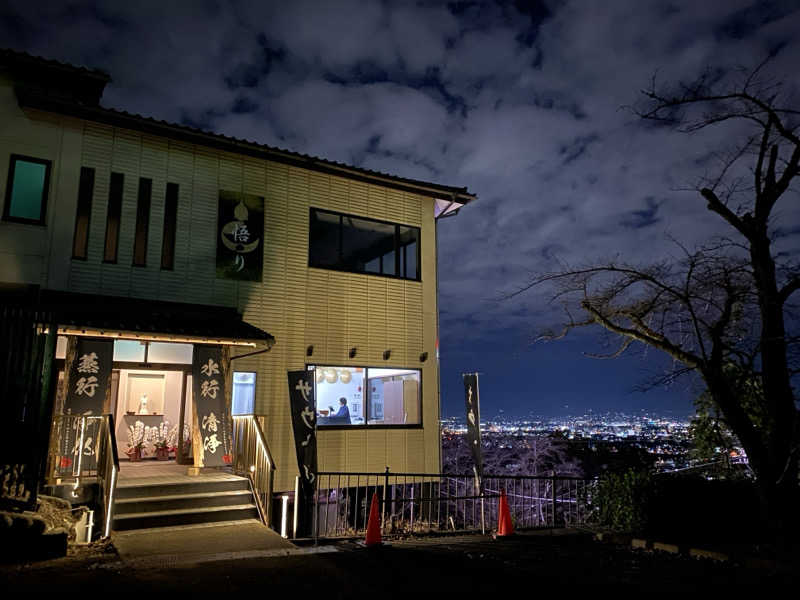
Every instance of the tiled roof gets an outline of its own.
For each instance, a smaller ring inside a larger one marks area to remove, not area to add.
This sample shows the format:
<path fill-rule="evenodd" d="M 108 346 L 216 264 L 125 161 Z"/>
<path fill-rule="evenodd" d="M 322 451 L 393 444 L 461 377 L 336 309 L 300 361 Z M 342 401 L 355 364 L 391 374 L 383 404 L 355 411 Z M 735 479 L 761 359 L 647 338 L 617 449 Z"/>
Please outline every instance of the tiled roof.
<path fill-rule="evenodd" d="M 79 102 L 72 102 L 68 99 L 33 89 L 18 89 L 17 94 L 21 105 L 64 114 L 116 126 L 123 127 L 187 141 L 294 165 L 349 177 L 355 177 L 376 183 L 426 193 L 440 194 L 462 205 L 476 199 L 475 195 L 468 192 L 467 187 L 456 187 L 402 177 L 291 151 L 221 134 L 123 111 Z M 0 62 L 34 62 L 38 65 L 71 72 L 81 77 L 104 78 L 105 82 L 111 81 L 109 75 L 100 70 L 91 70 L 10 50 L 0 50 Z"/>
<path fill-rule="evenodd" d="M 97 69 L 90 69 L 86 67 L 73 65 L 59 61 L 29 54 L 27 53 L 5 48 L 0 50 L 0 62 L 6 64 L 10 63 L 21 64 L 29 63 L 70 72 L 77 75 L 103 79 L 107 82 L 111 81 L 110 75 L 104 71 Z"/>

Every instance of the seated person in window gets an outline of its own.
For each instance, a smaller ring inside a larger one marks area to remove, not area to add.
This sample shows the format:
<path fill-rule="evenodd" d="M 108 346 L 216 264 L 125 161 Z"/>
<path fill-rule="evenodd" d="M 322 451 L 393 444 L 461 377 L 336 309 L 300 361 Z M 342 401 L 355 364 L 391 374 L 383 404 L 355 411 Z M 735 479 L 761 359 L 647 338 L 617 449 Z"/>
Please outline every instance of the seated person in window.
<path fill-rule="evenodd" d="M 334 410 L 332 406 L 329 407 L 330 411 L 329 423 L 338 423 L 349 424 L 351 423 L 349 411 L 347 404 L 347 400 L 344 396 L 338 399 L 340 404 L 338 411 L 334 415 Z"/>

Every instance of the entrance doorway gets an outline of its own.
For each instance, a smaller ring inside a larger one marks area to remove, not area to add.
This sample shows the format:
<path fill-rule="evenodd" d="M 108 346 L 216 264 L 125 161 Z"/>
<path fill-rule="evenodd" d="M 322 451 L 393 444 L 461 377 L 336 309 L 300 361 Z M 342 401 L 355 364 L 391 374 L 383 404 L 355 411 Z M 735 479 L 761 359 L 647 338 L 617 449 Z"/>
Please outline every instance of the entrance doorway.
<path fill-rule="evenodd" d="M 130 463 L 150 464 L 154 461 L 173 461 L 179 464 L 192 464 L 191 433 L 192 429 L 191 390 L 191 375 L 182 368 L 136 368 L 114 368 L 112 372 L 112 394 L 116 427 L 116 437 L 118 454 L 121 460 L 127 459 Z"/>
<path fill-rule="evenodd" d="M 193 465 L 192 438 L 192 364 L 193 344 L 182 343 L 152 342 L 120 339 L 114 341 L 114 350 L 110 394 L 103 411 L 114 415 L 117 451 L 122 469 L 159 465 L 166 468 L 169 464 Z M 64 401 L 63 374 L 68 338 L 59 335 L 56 353 L 57 365 L 60 369 L 56 401 L 56 414 L 62 414 Z"/>

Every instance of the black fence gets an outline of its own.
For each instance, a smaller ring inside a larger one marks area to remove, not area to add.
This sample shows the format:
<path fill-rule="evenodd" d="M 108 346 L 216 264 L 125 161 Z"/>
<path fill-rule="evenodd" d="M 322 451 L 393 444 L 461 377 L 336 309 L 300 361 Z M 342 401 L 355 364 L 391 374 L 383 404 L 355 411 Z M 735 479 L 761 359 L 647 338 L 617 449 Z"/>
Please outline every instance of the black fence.
<path fill-rule="evenodd" d="M 314 537 L 345 537 L 362 535 L 366 531 L 372 497 L 377 494 L 382 531 L 385 535 L 414 533 L 490 531 L 497 528 L 500 496 L 505 491 L 513 525 L 517 529 L 575 526 L 585 524 L 589 515 L 594 481 L 575 477 L 486 475 L 479 484 L 473 475 L 455 475 L 436 473 L 392 473 L 388 469 L 382 473 L 356 473 L 322 472 L 316 477 Z"/>
<path fill-rule="evenodd" d="M 35 507 L 43 462 L 46 454 L 50 415 L 52 410 L 50 399 L 51 368 L 55 345 L 55 318 L 51 312 L 35 309 L 35 291 L 23 290 L 15 293 L 7 291 L 0 293 L 0 398 L 3 403 L 3 431 L 0 435 L 0 508 L 24 510 Z"/>

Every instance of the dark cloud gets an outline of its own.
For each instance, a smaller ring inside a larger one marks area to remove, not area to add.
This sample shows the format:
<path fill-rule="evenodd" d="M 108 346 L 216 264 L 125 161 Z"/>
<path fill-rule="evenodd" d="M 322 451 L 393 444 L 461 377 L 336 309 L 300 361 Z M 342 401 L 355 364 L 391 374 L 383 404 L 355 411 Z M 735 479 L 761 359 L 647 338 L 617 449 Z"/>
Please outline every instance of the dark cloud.
<path fill-rule="evenodd" d="M 645 198 L 646 208 L 639 210 L 630 211 L 619 223 L 624 227 L 634 229 L 638 229 L 652 226 L 662 221 L 657 215 L 659 208 L 662 203 L 657 201 L 652 196 Z"/>
<path fill-rule="evenodd" d="M 368 0 L 269 2 L 155 2 L 105 3 L 7 0 L 0 9 L 0 36 L 15 48 L 60 60 L 109 70 L 114 78 L 103 99 L 105 105 L 404 176 L 469 187 L 481 200 L 439 225 L 442 375 L 445 410 L 459 407 L 458 373 L 471 368 L 485 371 L 486 399 L 496 405 L 569 398 L 571 407 L 670 403 L 688 409 L 689 386 L 643 396 L 630 394 L 644 367 L 663 366 L 652 354 L 601 365 L 584 357 L 581 350 L 603 344 L 596 335 L 582 335 L 563 345 L 530 346 L 538 331 L 563 316 L 542 291 L 500 300 L 534 274 L 614 256 L 653 261 L 675 250 L 670 235 L 689 245 L 725 230 L 695 193 L 683 191 L 716 169 L 720 151 L 731 141 L 731 130 L 722 127 L 689 137 L 638 120 L 630 109 L 655 72 L 664 83 L 690 79 L 704 72 L 727 78 L 773 54 L 771 74 L 793 78 L 800 60 L 800 7 L 793 1 L 730 0 L 722 3 L 691 0 L 617 1 L 375 2 Z M 780 209 L 780 226 L 785 233 L 798 230 L 800 202 Z M 500 382 L 515 367 L 530 377 L 512 394 Z M 795 249 L 799 236 L 783 235 L 781 251 Z M 596 379 L 595 391 L 574 382 Z"/>

